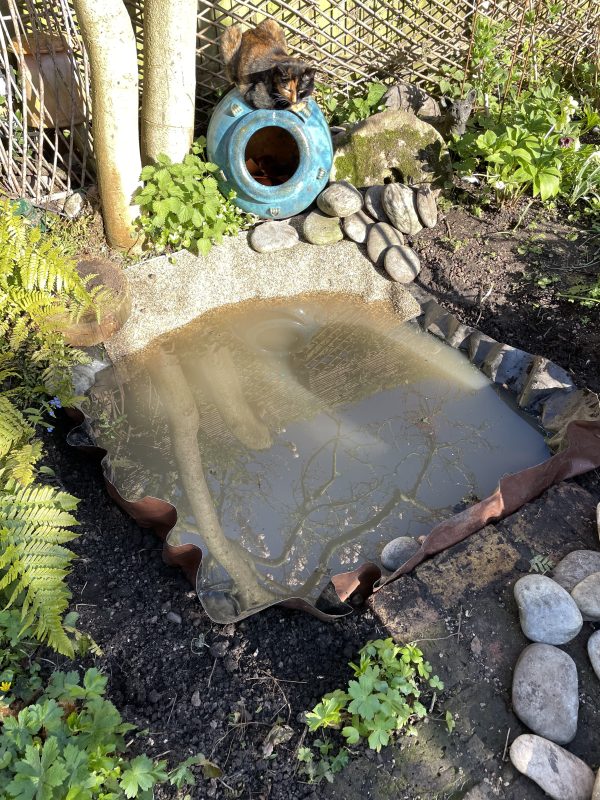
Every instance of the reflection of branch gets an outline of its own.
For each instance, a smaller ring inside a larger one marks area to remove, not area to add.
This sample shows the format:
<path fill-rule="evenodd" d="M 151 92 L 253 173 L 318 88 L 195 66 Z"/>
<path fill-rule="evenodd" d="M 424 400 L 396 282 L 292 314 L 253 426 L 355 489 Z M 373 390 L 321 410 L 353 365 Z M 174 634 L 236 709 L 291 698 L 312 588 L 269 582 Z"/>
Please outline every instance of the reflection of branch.
<path fill-rule="evenodd" d="M 259 584 L 259 579 L 250 560 L 243 557 L 234 543 L 229 541 L 223 534 L 205 478 L 197 438 L 199 426 L 199 415 L 190 389 L 176 355 L 157 347 L 147 361 L 147 366 L 161 398 L 170 428 L 173 453 L 177 462 L 183 485 L 202 537 L 214 559 L 220 563 L 232 577 L 243 608 L 253 607 L 273 601 L 274 597 Z"/>
<path fill-rule="evenodd" d="M 244 395 L 237 369 L 230 352 L 225 346 L 215 351 L 209 350 L 193 362 L 188 362 L 187 369 L 199 385 L 205 396 L 213 402 L 227 427 L 242 444 L 251 449 L 265 449 L 270 447 L 272 443 L 269 429 L 253 410 Z"/>

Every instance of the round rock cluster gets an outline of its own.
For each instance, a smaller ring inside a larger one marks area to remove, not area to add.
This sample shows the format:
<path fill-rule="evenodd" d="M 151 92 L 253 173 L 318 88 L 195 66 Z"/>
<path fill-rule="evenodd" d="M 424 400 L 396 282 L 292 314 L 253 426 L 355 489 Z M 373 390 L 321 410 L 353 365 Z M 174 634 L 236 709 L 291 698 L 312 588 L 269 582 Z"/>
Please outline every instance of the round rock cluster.
<path fill-rule="evenodd" d="M 436 193 L 428 185 L 413 187 L 397 184 L 374 186 L 366 190 L 364 195 L 347 181 L 337 181 L 329 185 L 317 198 L 318 210 L 311 211 L 304 219 L 302 233 L 307 242 L 317 245 L 334 244 L 346 237 L 359 244 L 366 244 L 368 256 L 377 267 L 385 268 L 390 278 L 401 283 L 410 283 L 418 276 L 421 266 L 417 254 L 406 243 L 404 237 L 417 235 L 424 227 L 434 227 L 437 221 Z M 258 252 L 269 252 L 294 246 L 300 239 L 294 226 L 287 221 L 270 221 L 259 225 L 251 232 L 250 245 Z"/>
<path fill-rule="evenodd" d="M 556 566 L 552 578 L 539 575 L 527 575 L 516 582 L 514 592 L 523 632 L 533 643 L 523 650 L 514 669 L 512 689 L 512 703 L 515 714 L 534 733 L 520 736 L 511 745 L 510 758 L 516 768 L 538 784 L 554 800 L 600 800 L 600 772 L 597 778 L 588 765 L 562 747 L 572 741 L 577 731 L 579 704 L 577 667 L 573 659 L 557 646 L 566 644 L 579 634 L 585 621 L 600 622 L 600 551 L 578 550 L 569 554 Z M 600 629 L 589 638 L 587 648 L 592 667 L 600 680 Z"/>

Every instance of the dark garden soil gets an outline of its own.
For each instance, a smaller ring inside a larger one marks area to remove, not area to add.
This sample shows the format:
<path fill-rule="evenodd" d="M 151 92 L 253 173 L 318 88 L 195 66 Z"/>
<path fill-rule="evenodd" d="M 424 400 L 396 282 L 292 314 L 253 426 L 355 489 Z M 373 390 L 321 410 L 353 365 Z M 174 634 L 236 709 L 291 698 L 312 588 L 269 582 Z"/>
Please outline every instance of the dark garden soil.
<path fill-rule="evenodd" d="M 59 485 L 81 498 L 78 514 L 81 536 L 73 545 L 79 556 L 69 582 L 81 629 L 89 633 L 103 650 L 103 656 L 81 660 L 82 666 L 94 662 L 110 676 L 109 695 L 126 719 L 145 732 L 131 747 L 176 762 L 199 751 L 220 766 L 223 778 L 206 782 L 200 774 L 191 798 L 243 798 L 249 800 L 295 800 L 299 798 L 462 798 L 471 787 L 479 786 L 472 798 L 504 797 L 513 800 L 538 800 L 543 794 L 502 760 L 505 742 L 524 730 L 510 713 L 510 673 L 518 652 L 526 643 L 520 632 L 512 592 L 513 581 L 530 570 L 528 560 L 538 552 L 556 559 L 575 547 L 598 547 L 593 521 L 594 502 L 599 500 L 597 475 L 582 479 L 591 495 L 576 487 L 552 495 L 552 512 L 535 535 L 525 525 L 543 515 L 543 506 L 514 516 L 514 529 L 507 523 L 424 566 L 416 576 L 398 583 L 361 612 L 330 626 L 299 612 L 275 608 L 233 626 L 212 626 L 183 575 L 161 563 L 159 540 L 136 526 L 105 494 L 99 464 L 64 444 L 65 427 L 57 426 L 55 435 L 46 437 L 49 465 L 55 469 Z M 597 352 L 600 345 L 599 313 L 556 298 L 556 289 L 584 275 L 583 264 L 598 258 L 598 240 L 559 219 L 522 206 L 477 218 L 463 208 L 449 209 L 435 230 L 424 232 L 415 244 L 424 263 L 420 283 L 463 320 L 499 340 L 551 358 L 571 371 L 577 384 L 600 390 Z M 449 738 L 442 723 L 430 722 L 424 746 L 387 748 L 380 756 L 363 752 L 332 786 L 309 787 L 298 773 L 295 754 L 306 733 L 301 715 L 327 692 L 345 685 L 350 676 L 347 663 L 367 640 L 393 634 L 401 638 L 436 639 L 422 646 L 449 690 L 441 702 L 458 714 L 455 733 Z M 584 705 L 575 750 L 598 767 L 600 714 L 582 638 L 572 649 L 580 668 Z M 292 740 L 276 747 L 273 759 L 262 758 L 262 744 L 275 722 L 292 726 Z M 158 799 L 185 795 L 162 787 L 155 793 Z M 470 575 L 467 594 L 457 588 Z M 567 523 L 561 520 L 562 507 L 572 514 Z M 559 276 L 551 285 L 539 278 Z"/>

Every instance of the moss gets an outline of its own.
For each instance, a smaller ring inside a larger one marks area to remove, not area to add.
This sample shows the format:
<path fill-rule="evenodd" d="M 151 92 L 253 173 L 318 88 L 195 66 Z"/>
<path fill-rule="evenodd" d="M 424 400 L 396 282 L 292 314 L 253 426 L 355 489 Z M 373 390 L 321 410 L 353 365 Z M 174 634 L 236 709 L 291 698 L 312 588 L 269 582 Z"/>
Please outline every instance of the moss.
<path fill-rule="evenodd" d="M 334 159 L 335 180 L 345 179 L 356 186 L 365 186 L 383 182 L 384 178 L 392 176 L 392 170 L 402 173 L 404 180 L 421 181 L 425 178 L 430 181 L 442 176 L 447 170 L 443 145 L 434 131 L 422 130 L 410 124 L 378 129 L 368 121 L 343 138 L 340 143 Z"/>

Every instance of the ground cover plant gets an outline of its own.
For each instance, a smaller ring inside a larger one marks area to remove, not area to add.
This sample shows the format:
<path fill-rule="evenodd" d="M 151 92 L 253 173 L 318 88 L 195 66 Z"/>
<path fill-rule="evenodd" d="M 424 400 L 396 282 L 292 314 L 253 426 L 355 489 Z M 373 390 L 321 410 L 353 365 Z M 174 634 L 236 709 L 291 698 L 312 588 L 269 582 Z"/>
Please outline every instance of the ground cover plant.
<path fill-rule="evenodd" d="M 92 307 L 99 313 L 111 297 L 103 288 L 89 289 L 77 272 L 75 262 L 60 238 L 43 232 L 17 213 L 15 204 L 0 199 L 0 796 L 20 800 L 92 800 L 96 798 L 151 798 L 153 786 L 164 781 L 178 787 L 195 783 L 189 766 L 202 764 L 206 773 L 214 776 L 216 767 L 201 756 L 193 756 L 169 772 L 164 761 L 154 761 L 143 754 L 128 758 L 124 736 L 133 726 L 124 724 L 114 705 L 104 697 L 107 679 L 96 670 L 88 669 L 81 682 L 78 673 L 54 671 L 44 680 L 40 666 L 40 642 L 68 657 L 92 651 L 99 655 L 99 648 L 76 628 L 77 612 L 66 613 L 71 595 L 66 582 L 75 555 L 66 545 L 75 540 L 77 498 L 51 484 L 55 476 L 53 469 L 39 465 L 43 452 L 40 429 L 52 430 L 57 410 L 78 400 L 73 395 L 70 368 L 88 359 L 66 343 L 60 329 Z"/>
<path fill-rule="evenodd" d="M 429 690 L 442 691 L 445 685 L 436 675 L 432 675 L 432 667 L 418 647 L 409 644 L 402 646 L 388 638 L 370 641 L 360 650 L 358 663 L 349 663 L 354 676 L 345 690 L 339 689 L 327 694 L 305 717 L 309 730 L 314 732 L 322 730 L 338 730 L 348 746 L 341 746 L 334 755 L 335 743 L 328 739 L 316 739 L 311 747 L 306 746 L 299 748 L 297 756 L 310 782 L 328 781 L 348 763 L 350 756 L 349 747 L 365 741 L 369 748 L 378 752 L 400 734 L 418 736 L 418 722 L 432 713 L 436 700 L 436 694 L 429 698 L 427 707 L 422 702 Z M 445 722 L 450 732 L 454 726 L 452 715 L 448 711 Z"/>
<path fill-rule="evenodd" d="M 140 176 L 144 184 L 136 193 L 134 199 L 140 207 L 139 225 L 149 243 L 159 253 L 169 249 L 185 248 L 197 254 L 206 255 L 214 243 L 220 243 L 224 236 L 235 235 L 246 223 L 248 217 L 234 205 L 235 192 L 230 192 L 226 198 L 220 191 L 214 174 L 219 168 L 205 159 L 206 138 L 201 137 L 194 142 L 191 151 L 181 163 L 173 163 L 167 155 L 159 155 L 155 163 L 144 167 Z"/>

